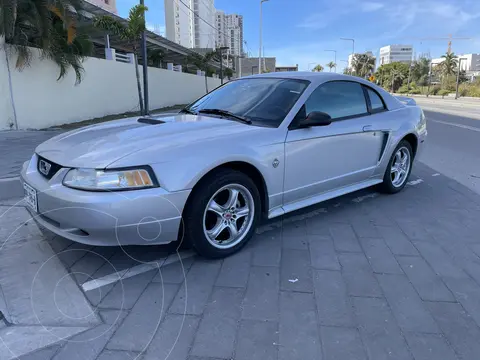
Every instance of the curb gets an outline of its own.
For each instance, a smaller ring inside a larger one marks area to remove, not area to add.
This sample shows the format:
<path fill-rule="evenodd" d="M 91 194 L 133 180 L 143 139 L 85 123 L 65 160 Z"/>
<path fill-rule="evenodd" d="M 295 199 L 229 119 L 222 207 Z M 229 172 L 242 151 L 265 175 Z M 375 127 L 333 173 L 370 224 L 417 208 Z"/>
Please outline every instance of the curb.
<path fill-rule="evenodd" d="M 6 200 L 6 199 L 22 197 L 23 195 L 23 189 L 22 185 L 20 181 L 20 177 L 14 177 L 10 178 L 4 178 L 0 179 L 0 200 Z"/>

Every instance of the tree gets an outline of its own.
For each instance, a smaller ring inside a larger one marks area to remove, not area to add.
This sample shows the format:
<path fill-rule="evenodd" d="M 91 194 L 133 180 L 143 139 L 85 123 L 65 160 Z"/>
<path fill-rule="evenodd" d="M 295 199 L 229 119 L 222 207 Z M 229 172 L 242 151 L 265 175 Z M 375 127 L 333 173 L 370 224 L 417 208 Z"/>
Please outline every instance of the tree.
<path fill-rule="evenodd" d="M 407 79 L 409 71 L 409 64 L 397 62 L 392 63 L 383 65 L 378 68 L 376 74 L 375 74 L 379 84 L 390 91 L 394 92 L 402 86 L 404 80 Z"/>
<path fill-rule="evenodd" d="M 49 59 L 55 62 L 60 68 L 59 80 L 66 75 L 70 67 L 74 69 L 76 76 L 76 84 L 81 82 L 84 69 L 82 63 L 87 55 L 91 55 L 93 46 L 83 26 L 79 25 L 78 16 L 82 8 L 80 0 L 0 0 L 0 36 L 5 37 L 6 49 L 16 55 L 15 66 L 19 71 L 30 65 L 33 56 L 32 48 L 36 48 L 40 51 L 41 59 Z"/>
<path fill-rule="evenodd" d="M 98 17 L 94 19 L 94 26 L 116 35 L 121 39 L 127 42 L 129 47 L 131 47 L 134 55 L 134 64 L 137 82 L 137 88 L 141 113 L 144 114 L 144 106 L 138 66 L 138 51 L 140 47 L 140 43 L 141 37 L 146 28 L 145 19 L 145 12 L 149 9 L 143 5 L 135 5 L 130 9 L 128 18 L 127 19 L 127 26 L 112 17 L 107 15 L 107 16 Z"/>
<path fill-rule="evenodd" d="M 441 73 L 442 75 L 447 76 L 455 75 L 458 64 L 457 56 L 453 53 L 448 53 L 442 56 L 444 60 L 439 64 Z"/>
<path fill-rule="evenodd" d="M 222 71 L 224 72 L 224 76 L 226 76 L 230 81 L 231 77 L 233 77 L 233 73 L 232 69 L 228 68 L 226 68 Z"/>
<path fill-rule="evenodd" d="M 412 76 L 412 80 L 416 82 L 421 86 L 426 86 L 428 83 L 428 76 L 430 69 L 430 61 L 429 59 L 425 57 L 421 57 L 416 61 L 414 62 L 411 75 Z"/>
<path fill-rule="evenodd" d="M 336 67 L 336 63 L 332 61 L 331 61 L 325 65 L 328 67 L 329 67 L 331 73 L 332 69 L 332 68 Z"/>
<path fill-rule="evenodd" d="M 343 71 L 343 74 L 346 75 L 350 75 L 351 73 L 351 69 L 349 67 L 345 67 Z"/>
<path fill-rule="evenodd" d="M 325 69 L 324 68 L 322 65 L 318 64 L 312 69 L 312 72 L 321 72 Z"/>
<path fill-rule="evenodd" d="M 214 71 L 210 64 L 213 60 L 218 60 L 220 59 L 219 55 L 217 51 L 208 52 L 204 55 L 198 54 L 200 53 L 195 53 L 187 57 L 187 63 L 192 64 L 205 73 L 205 85 L 206 91 L 208 94 L 208 82 L 207 77 L 215 72 Z"/>
<path fill-rule="evenodd" d="M 160 68 L 162 68 L 162 62 L 165 56 L 165 53 L 160 49 L 151 50 L 147 49 L 147 53 L 148 65 Z"/>
<path fill-rule="evenodd" d="M 354 54 L 352 61 L 352 67 L 354 72 L 356 76 L 364 78 L 374 70 L 375 66 L 375 59 L 374 57 L 367 54 Z"/>

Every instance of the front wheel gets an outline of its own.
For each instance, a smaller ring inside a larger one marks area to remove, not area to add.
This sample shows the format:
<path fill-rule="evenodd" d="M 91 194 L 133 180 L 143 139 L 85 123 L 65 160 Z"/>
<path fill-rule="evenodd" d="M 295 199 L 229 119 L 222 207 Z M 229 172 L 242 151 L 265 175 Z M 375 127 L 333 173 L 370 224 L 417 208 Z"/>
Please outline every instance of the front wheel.
<path fill-rule="evenodd" d="M 379 185 L 379 190 L 386 193 L 394 194 L 402 190 L 406 184 L 411 172 L 413 161 L 413 154 L 411 146 L 409 142 L 405 140 L 402 140 L 395 149 L 387 167 L 383 180 L 383 183 Z"/>
<path fill-rule="evenodd" d="M 228 256 L 241 249 L 252 237 L 261 211 L 259 192 L 254 182 L 246 175 L 239 171 L 224 169 L 212 174 L 206 178 L 195 188 L 184 212 L 185 229 L 184 233 L 186 242 L 192 245 L 200 255 L 210 258 L 220 258 Z"/>

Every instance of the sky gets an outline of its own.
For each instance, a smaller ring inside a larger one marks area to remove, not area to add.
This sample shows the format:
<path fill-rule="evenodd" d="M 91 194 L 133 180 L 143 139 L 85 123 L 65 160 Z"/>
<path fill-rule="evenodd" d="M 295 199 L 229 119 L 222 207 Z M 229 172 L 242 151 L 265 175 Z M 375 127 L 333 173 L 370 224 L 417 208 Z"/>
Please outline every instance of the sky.
<path fill-rule="evenodd" d="M 316 66 L 312 63 L 324 65 L 334 59 L 334 53 L 324 50 L 337 50 L 338 72 L 346 66 L 345 60 L 352 51 L 352 41 L 340 41 L 341 37 L 355 39 L 355 52 L 371 51 L 378 57 L 380 47 L 392 44 L 404 44 L 413 45 L 416 54 L 429 53 L 434 58 L 446 53 L 448 41 L 437 38 L 446 38 L 450 35 L 468 40 L 452 40 L 452 51 L 458 54 L 469 53 L 480 53 L 480 0 L 336 0 L 332 1 L 316 0 L 270 0 L 263 4 L 263 35 L 264 55 L 277 57 L 277 66 L 298 64 L 301 71 Z M 215 0 L 215 7 L 228 13 L 236 13 L 244 16 L 244 39 L 248 42 L 245 50 L 252 56 L 258 56 L 259 48 L 259 0 Z M 165 28 L 164 0 L 144 0 L 149 9 L 146 22 Z M 120 16 L 126 17 L 130 7 L 139 2 L 134 0 L 117 0 L 117 7 Z"/>

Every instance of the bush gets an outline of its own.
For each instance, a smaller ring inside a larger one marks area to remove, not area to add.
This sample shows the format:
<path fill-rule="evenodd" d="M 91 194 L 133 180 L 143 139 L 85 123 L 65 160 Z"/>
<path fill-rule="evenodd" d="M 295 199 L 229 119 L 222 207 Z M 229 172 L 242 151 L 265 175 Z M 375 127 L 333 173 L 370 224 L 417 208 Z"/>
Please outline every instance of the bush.
<path fill-rule="evenodd" d="M 405 94 L 409 92 L 408 91 L 407 85 L 403 85 L 396 91 L 401 94 Z"/>
<path fill-rule="evenodd" d="M 410 94 L 421 94 L 421 90 L 418 88 L 414 88 L 410 90 Z"/>
<path fill-rule="evenodd" d="M 438 91 L 437 95 L 439 95 L 443 97 L 446 95 L 449 95 L 451 91 L 446 89 L 442 89 Z"/>

